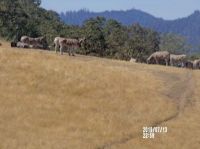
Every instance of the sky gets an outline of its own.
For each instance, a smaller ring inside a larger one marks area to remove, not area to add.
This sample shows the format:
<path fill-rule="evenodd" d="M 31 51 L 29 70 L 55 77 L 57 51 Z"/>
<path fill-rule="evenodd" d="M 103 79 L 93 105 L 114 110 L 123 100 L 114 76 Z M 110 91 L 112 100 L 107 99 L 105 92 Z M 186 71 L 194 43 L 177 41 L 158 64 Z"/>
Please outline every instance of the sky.
<path fill-rule="evenodd" d="M 157 17 L 162 18 L 169 20 L 177 19 L 178 18 L 185 17 L 191 14 L 196 10 L 200 10 L 200 0 L 42 0 L 42 7 L 49 10 L 54 10 L 60 13 L 60 12 L 64 12 L 68 11 L 73 10 L 87 9 L 91 11 L 99 12 L 107 10 L 125 10 L 134 8 L 137 9 L 144 11 L 153 15 Z"/>

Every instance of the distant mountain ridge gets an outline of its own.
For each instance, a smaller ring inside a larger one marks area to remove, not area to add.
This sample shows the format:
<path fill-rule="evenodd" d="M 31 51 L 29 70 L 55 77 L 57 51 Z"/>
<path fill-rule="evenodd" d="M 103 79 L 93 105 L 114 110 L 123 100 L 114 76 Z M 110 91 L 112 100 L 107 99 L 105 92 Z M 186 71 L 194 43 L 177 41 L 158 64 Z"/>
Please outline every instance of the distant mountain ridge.
<path fill-rule="evenodd" d="M 148 22 L 152 22 L 155 20 L 164 20 L 155 17 L 149 14 L 139 10 L 133 9 L 132 9 L 125 11 L 114 11 L 116 10 L 111 11 L 97 12 L 93 12 L 83 9 L 82 9 L 78 11 L 68 11 L 65 13 L 62 12 L 60 15 L 62 20 L 64 20 L 65 23 L 73 25 L 82 25 L 84 21 L 92 17 L 101 16 L 102 16 L 108 19 L 114 19 L 124 24 L 125 25 L 130 25 L 134 23 L 134 22 L 138 22 L 142 21 L 142 24 L 146 24 Z"/>
<path fill-rule="evenodd" d="M 101 16 L 105 17 L 107 19 L 114 19 L 120 22 L 125 25 L 130 25 L 136 23 L 138 23 L 145 27 L 147 27 L 155 30 L 162 33 L 173 33 L 178 34 L 184 36 L 188 39 L 189 43 L 196 47 L 200 47 L 200 11 L 196 10 L 194 13 L 187 17 L 181 18 L 174 20 L 165 20 L 161 18 L 154 17 L 154 16 L 140 10 L 135 9 L 131 9 L 126 11 L 112 11 L 96 12 L 92 12 L 82 9 L 84 10 L 76 11 L 69 11 L 65 13 L 61 13 L 60 16 L 63 21 L 68 24 L 75 25 L 82 25 L 84 21 L 92 17 Z"/>

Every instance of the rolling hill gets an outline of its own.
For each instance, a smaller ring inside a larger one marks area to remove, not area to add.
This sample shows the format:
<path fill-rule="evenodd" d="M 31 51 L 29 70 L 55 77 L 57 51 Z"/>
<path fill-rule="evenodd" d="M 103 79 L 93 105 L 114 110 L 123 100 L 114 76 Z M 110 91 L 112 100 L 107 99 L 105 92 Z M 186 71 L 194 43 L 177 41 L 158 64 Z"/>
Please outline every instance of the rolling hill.
<path fill-rule="evenodd" d="M 165 20 L 161 18 L 157 18 L 147 13 L 140 10 L 134 9 L 130 9 L 132 10 L 122 11 L 112 11 L 98 12 L 98 13 L 85 10 L 75 11 L 70 11 L 65 13 L 61 13 L 60 16 L 63 21 L 68 24 L 78 25 L 82 25 L 84 21 L 92 17 L 101 16 L 102 16 L 108 19 L 114 19 L 120 22 L 125 25 L 131 25 L 135 23 L 138 23 L 145 27 L 147 27 L 155 30 L 162 33 L 173 33 L 181 35 L 187 38 L 190 44 L 192 44 L 195 48 L 196 46 L 196 50 L 199 50 L 200 40 L 200 13 L 199 11 L 195 11 L 194 13 L 187 17 L 181 18 L 174 20 Z"/>
<path fill-rule="evenodd" d="M 111 60 L 93 57 L 80 56 L 70 57 L 66 55 L 61 56 L 53 52 L 25 49 L 11 49 L 8 43 L 4 42 L 0 49 L 0 149 L 36 149 L 40 148 L 45 149 L 53 148 L 60 149 L 64 148 L 85 149 L 106 149 L 110 148 L 115 149 L 151 148 L 158 149 L 163 148 L 186 149 L 199 147 L 200 121 L 199 117 L 200 111 L 199 91 L 200 89 L 199 71 L 194 71 L 169 67 L 132 63 L 121 61 Z M 142 139 L 143 126 L 168 126 L 168 133 L 164 134 L 156 134 L 154 139 Z"/>

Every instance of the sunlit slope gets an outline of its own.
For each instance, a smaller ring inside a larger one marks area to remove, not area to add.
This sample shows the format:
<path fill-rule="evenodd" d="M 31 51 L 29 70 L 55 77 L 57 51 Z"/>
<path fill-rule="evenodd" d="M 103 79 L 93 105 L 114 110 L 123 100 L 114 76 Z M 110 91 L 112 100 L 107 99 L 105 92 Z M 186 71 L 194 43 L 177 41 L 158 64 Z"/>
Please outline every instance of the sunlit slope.
<path fill-rule="evenodd" d="M 70 57 L 66 55 L 61 56 L 52 52 L 26 49 L 11 49 L 7 43 L 3 43 L 3 45 L 0 49 L 0 148 L 3 149 L 69 149 L 125 148 L 160 148 L 164 141 L 169 139 L 169 144 L 176 141 L 170 136 L 180 127 L 179 122 L 182 124 L 180 128 L 182 130 L 185 124 L 178 119 L 184 116 L 184 106 L 179 104 L 186 104 L 180 99 L 184 98 L 190 94 L 185 95 L 181 94 L 186 91 L 187 81 L 188 79 L 198 78 L 199 73 L 186 70 L 160 66 L 151 66 L 143 64 L 137 64 L 126 62 L 83 56 Z M 142 140 L 142 126 L 160 126 L 167 125 L 172 133 L 165 134 L 153 140 Z M 197 89 L 195 94 L 194 98 L 199 95 Z M 180 110 L 183 110 L 182 114 L 179 116 Z M 197 88 L 191 87 L 195 90 Z M 196 112 L 200 113 L 198 109 Z"/>

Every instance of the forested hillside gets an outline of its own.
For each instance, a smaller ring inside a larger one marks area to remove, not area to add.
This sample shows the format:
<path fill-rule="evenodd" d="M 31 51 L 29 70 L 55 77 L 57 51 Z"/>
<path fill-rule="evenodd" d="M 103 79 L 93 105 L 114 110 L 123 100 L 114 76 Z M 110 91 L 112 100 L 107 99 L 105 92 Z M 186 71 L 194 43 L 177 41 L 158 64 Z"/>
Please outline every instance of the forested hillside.
<path fill-rule="evenodd" d="M 56 12 L 50 11 L 48 11 L 40 7 L 41 1 L 42 0 L 1 0 L 0 3 L 0 35 L 5 38 L 11 40 L 19 40 L 19 39 L 22 35 L 26 35 L 34 37 L 45 35 L 50 43 L 51 40 L 52 42 L 53 37 L 57 36 L 61 34 L 66 34 L 67 30 L 69 26 L 68 26 L 61 22 L 59 16 Z"/>
<path fill-rule="evenodd" d="M 164 20 L 160 19 L 159 19 L 147 13 L 143 12 L 139 10 L 133 9 L 125 11 L 109 11 L 101 12 L 95 13 L 97 12 L 91 12 L 87 10 L 83 9 L 82 10 L 76 11 L 69 11 L 65 13 L 61 13 L 60 15 L 62 19 L 65 23 L 73 25 L 81 25 L 85 22 L 84 21 L 92 17 L 94 17 L 101 16 L 106 18 L 107 19 L 114 19 L 120 22 L 125 25 L 131 25 L 134 23 L 139 23 L 143 25 L 148 26 L 149 24 L 153 25 L 154 23 L 158 22 L 158 19 L 161 22 Z"/>
<path fill-rule="evenodd" d="M 177 35 L 171 34 L 161 34 L 151 29 L 143 27 L 137 23 L 127 26 L 115 20 L 111 19 L 107 19 L 103 17 L 96 17 L 85 20 L 82 26 L 67 25 L 62 21 L 57 13 L 53 11 L 48 11 L 40 7 L 41 1 L 39 0 L 0 0 L 0 36 L 8 40 L 13 41 L 18 41 L 22 35 L 27 35 L 32 37 L 45 36 L 47 39 L 49 45 L 53 45 L 53 41 L 55 37 L 59 36 L 69 38 L 84 38 L 85 42 L 82 44 L 81 48 L 76 51 L 77 53 L 87 55 L 91 55 L 116 59 L 129 60 L 131 57 L 136 59 L 140 62 L 146 62 L 146 58 L 152 53 L 159 50 L 165 50 L 169 51 L 173 53 L 187 53 L 190 51 L 190 47 L 187 45 L 186 40 L 182 37 Z M 140 16 L 138 13 L 138 19 Z"/>
<path fill-rule="evenodd" d="M 74 11 L 70 11 L 65 13 L 61 13 L 60 15 L 63 21 L 68 24 L 78 25 L 82 25 L 84 21 L 85 20 L 91 17 L 102 16 L 108 19 L 114 19 L 120 22 L 125 25 L 131 25 L 135 23 L 138 23 L 143 26 L 146 27 L 150 28 L 162 33 L 172 33 L 180 35 L 186 37 L 189 42 L 189 43 L 193 45 L 193 50 L 199 50 L 200 40 L 200 13 L 199 11 L 195 11 L 194 13 L 187 17 L 169 21 L 170 20 L 164 20 L 160 18 L 157 18 L 149 14 L 139 10 L 133 9 L 125 11 L 107 11 L 98 13 L 92 12 L 90 12 L 86 10 Z"/>

